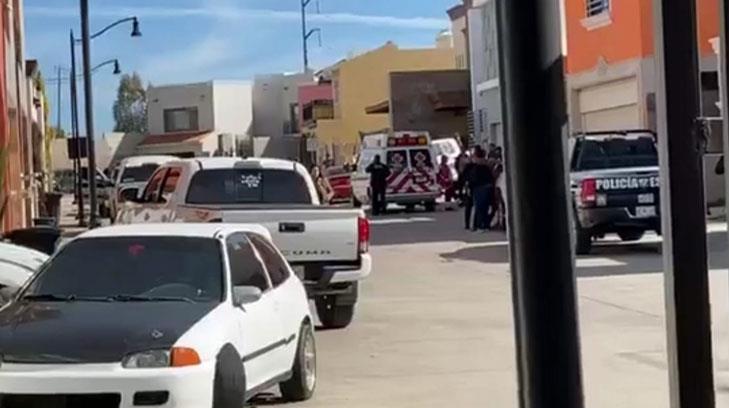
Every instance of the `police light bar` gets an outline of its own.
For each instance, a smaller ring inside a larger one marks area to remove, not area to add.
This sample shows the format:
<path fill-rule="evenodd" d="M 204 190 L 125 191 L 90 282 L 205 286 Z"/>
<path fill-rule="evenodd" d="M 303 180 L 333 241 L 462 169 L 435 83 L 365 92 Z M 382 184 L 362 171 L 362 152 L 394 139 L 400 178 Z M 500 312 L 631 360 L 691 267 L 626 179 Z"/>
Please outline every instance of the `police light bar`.
<path fill-rule="evenodd" d="M 421 136 L 406 134 L 399 137 L 388 137 L 388 146 L 393 147 L 421 146 L 428 146 L 428 138 L 425 136 Z"/>

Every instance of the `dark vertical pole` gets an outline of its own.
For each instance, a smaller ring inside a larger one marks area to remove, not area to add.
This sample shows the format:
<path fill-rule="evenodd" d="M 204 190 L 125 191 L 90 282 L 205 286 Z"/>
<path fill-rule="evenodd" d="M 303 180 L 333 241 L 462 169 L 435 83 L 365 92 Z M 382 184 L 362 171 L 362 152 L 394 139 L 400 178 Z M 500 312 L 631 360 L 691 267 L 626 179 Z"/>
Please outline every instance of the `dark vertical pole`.
<path fill-rule="evenodd" d="M 695 0 L 654 0 L 655 50 L 657 80 L 657 100 L 659 151 L 661 174 L 661 191 L 667 339 L 671 408 L 711 408 L 715 407 L 712 361 L 712 344 L 707 255 L 703 168 L 703 145 L 697 120 L 700 110 L 698 54 Z"/>
<path fill-rule="evenodd" d="M 83 68 L 84 84 L 86 132 L 88 163 L 88 177 L 90 202 L 89 225 L 92 228 L 98 226 L 97 215 L 98 205 L 97 200 L 95 144 L 94 135 L 93 104 L 92 86 L 91 69 L 89 17 L 88 0 L 80 0 L 82 37 Z"/>
<path fill-rule="evenodd" d="M 303 52 L 304 72 L 308 72 L 309 65 L 308 58 L 308 37 L 306 19 L 306 8 L 311 0 L 301 0 L 301 8 L 302 30 Z"/>
<path fill-rule="evenodd" d="M 85 218 L 82 177 L 81 151 L 82 152 L 80 137 L 78 115 L 77 77 L 76 68 L 75 43 L 75 39 L 72 29 L 70 35 L 71 59 L 70 85 L 71 101 L 71 112 L 72 134 L 74 141 L 76 153 L 76 158 L 74 159 L 75 175 L 75 182 L 77 198 L 79 225 L 82 227 L 86 225 Z"/>
<path fill-rule="evenodd" d="M 497 19 L 500 54 L 500 80 L 503 94 L 502 103 L 504 115 L 508 194 L 510 257 L 515 323 L 520 406 L 524 408 L 582 408 L 583 400 L 575 274 L 570 232 L 571 214 L 568 199 L 565 152 L 567 119 L 560 34 L 559 0 L 526 0 L 516 1 L 497 1 Z"/>
<path fill-rule="evenodd" d="M 718 57 L 720 97 L 722 122 L 723 157 L 725 168 L 724 174 L 725 196 L 729 197 L 729 172 L 726 170 L 729 165 L 729 90 L 727 86 L 729 78 L 727 71 L 729 64 L 729 57 L 727 53 L 727 43 L 729 36 L 727 29 L 729 29 L 729 5 L 726 0 L 720 0 L 720 48 Z M 725 206 L 729 211 L 729 200 L 725 200 Z"/>
<path fill-rule="evenodd" d="M 61 101 L 62 95 L 62 67 L 58 65 L 57 70 L 57 78 L 58 82 L 57 89 L 57 127 L 56 132 L 60 132 L 62 124 L 62 105 Z"/>

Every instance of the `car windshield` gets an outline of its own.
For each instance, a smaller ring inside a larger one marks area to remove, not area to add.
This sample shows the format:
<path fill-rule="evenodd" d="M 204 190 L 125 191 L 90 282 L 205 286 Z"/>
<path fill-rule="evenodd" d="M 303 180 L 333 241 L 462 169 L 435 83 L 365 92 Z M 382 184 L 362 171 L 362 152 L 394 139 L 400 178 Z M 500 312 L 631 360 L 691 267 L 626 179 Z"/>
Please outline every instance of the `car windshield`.
<path fill-rule="evenodd" d="M 176 299 L 199 302 L 221 301 L 223 294 L 223 269 L 220 244 L 213 239 L 174 237 L 115 237 L 81 239 L 68 243 L 41 271 L 21 297 L 27 299 L 49 297 L 67 298 L 140 299 Z"/>
<path fill-rule="evenodd" d="M 642 137 L 638 138 L 583 139 L 576 144 L 573 162 L 573 171 L 579 171 L 628 167 L 646 167 L 658 165 L 658 156 L 656 146 L 652 137 Z"/>
<path fill-rule="evenodd" d="M 229 204 L 311 204 L 311 198 L 307 184 L 304 178 L 295 171 L 272 169 L 213 169 L 199 171 L 192 178 L 187 196 L 187 203 L 192 204 L 224 205 Z"/>
<path fill-rule="evenodd" d="M 121 183 L 146 182 L 149 178 L 159 166 L 158 164 L 146 164 L 141 166 L 125 167 L 122 174 L 120 179 Z"/>

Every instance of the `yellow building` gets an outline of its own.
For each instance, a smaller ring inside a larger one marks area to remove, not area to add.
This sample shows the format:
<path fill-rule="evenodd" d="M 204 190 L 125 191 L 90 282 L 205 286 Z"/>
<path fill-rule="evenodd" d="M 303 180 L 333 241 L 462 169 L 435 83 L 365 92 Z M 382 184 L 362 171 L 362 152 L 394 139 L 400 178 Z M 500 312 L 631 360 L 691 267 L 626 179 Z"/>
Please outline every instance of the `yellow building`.
<path fill-rule="evenodd" d="M 455 55 L 453 48 L 402 49 L 389 41 L 384 46 L 338 63 L 321 71 L 320 77 L 331 81 L 333 89 L 333 119 L 318 119 L 310 135 L 317 138 L 319 151 L 319 159 L 332 158 L 339 164 L 350 160 L 357 152 L 361 133 L 376 132 L 390 127 L 389 115 L 385 113 L 376 115 L 367 114 L 366 108 L 389 100 L 389 72 L 442 70 L 455 68 Z"/>

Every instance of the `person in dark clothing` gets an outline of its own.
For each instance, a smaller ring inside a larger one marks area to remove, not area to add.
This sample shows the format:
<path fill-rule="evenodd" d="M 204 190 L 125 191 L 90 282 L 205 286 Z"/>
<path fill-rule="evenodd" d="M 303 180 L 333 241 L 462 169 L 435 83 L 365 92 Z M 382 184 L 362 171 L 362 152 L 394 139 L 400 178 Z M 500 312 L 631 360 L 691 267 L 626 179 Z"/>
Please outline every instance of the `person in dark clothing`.
<path fill-rule="evenodd" d="M 481 148 L 477 148 L 474 153 L 474 157 L 468 170 L 468 185 L 473 198 L 474 208 L 474 221 L 473 230 L 487 231 L 490 227 L 491 221 L 491 211 L 492 196 L 494 185 L 494 177 L 490 163 L 486 159 L 486 152 Z"/>
<path fill-rule="evenodd" d="M 382 163 L 380 155 L 375 155 L 372 163 L 366 168 L 366 172 L 370 175 L 370 183 L 372 198 L 372 214 L 375 215 L 386 212 L 387 204 L 386 197 L 387 179 L 390 175 L 390 170 L 388 166 Z"/>

